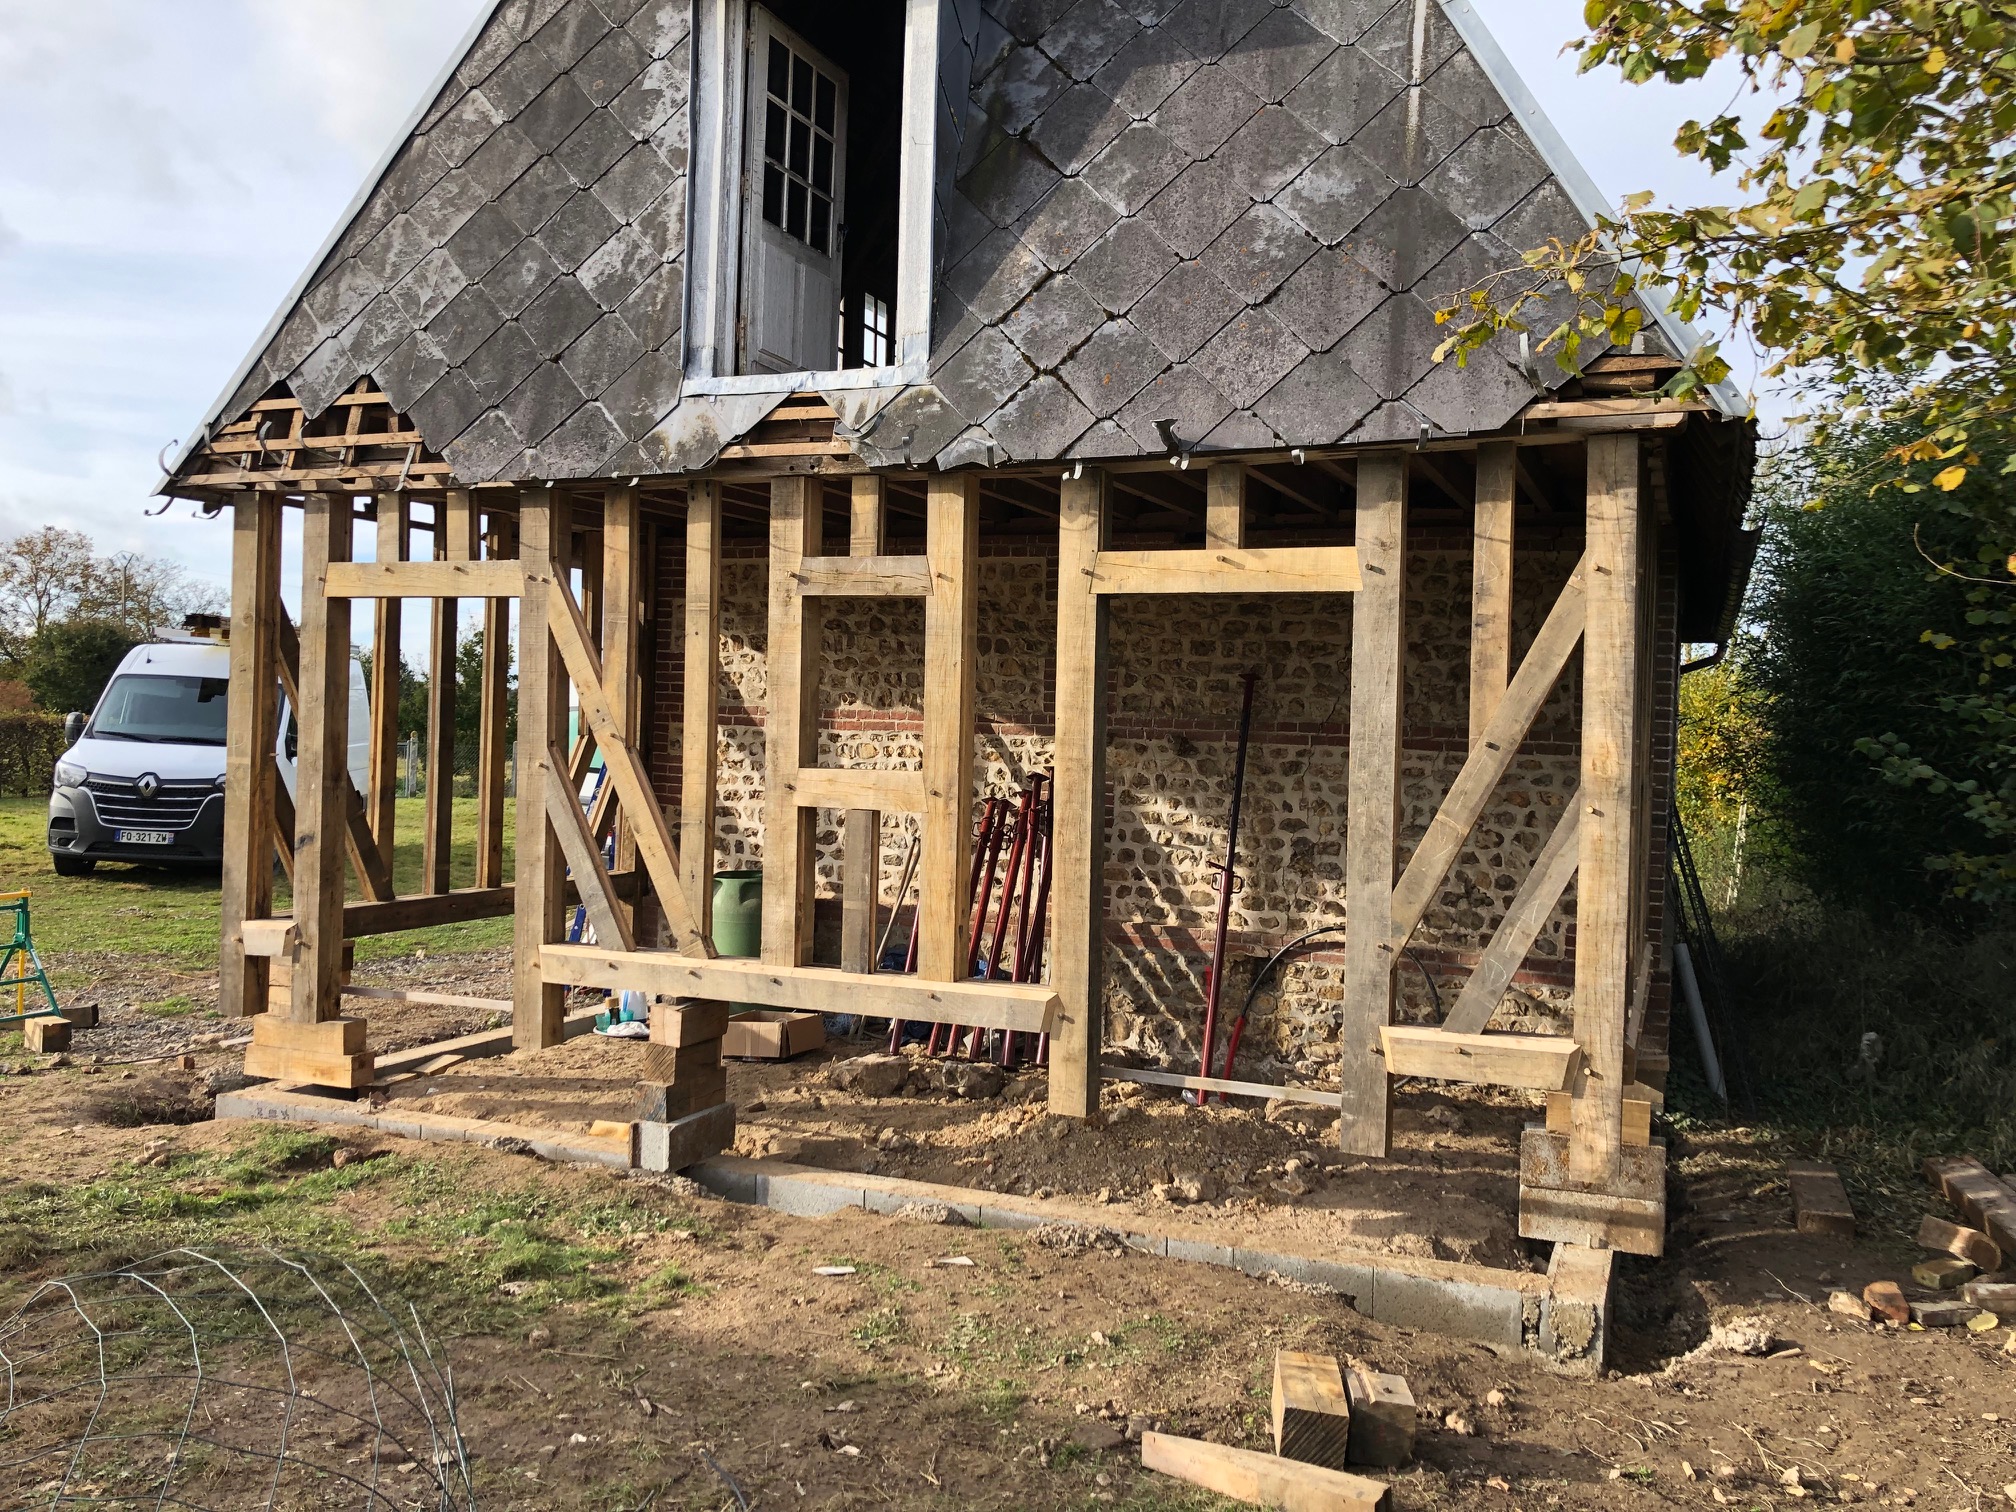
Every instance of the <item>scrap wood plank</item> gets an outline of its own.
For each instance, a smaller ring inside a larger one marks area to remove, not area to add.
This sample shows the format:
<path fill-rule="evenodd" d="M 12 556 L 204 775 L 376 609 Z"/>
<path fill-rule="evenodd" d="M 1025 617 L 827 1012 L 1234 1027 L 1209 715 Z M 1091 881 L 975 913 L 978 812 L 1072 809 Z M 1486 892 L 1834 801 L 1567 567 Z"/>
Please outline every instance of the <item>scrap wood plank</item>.
<path fill-rule="evenodd" d="M 1855 1213 L 1835 1167 L 1821 1162 L 1795 1160 L 1788 1163 L 1788 1176 L 1798 1232 L 1853 1239 L 1856 1231 Z"/>
<path fill-rule="evenodd" d="M 1383 1483 L 1337 1470 L 1265 1454 L 1151 1431 L 1142 1436 L 1142 1466 L 1249 1504 L 1279 1509 L 1283 1512 L 1392 1512 L 1391 1489 Z"/>
<path fill-rule="evenodd" d="M 2016 1191 L 1996 1177 L 1983 1163 L 1971 1157 L 1935 1157 L 1926 1159 L 1923 1169 L 1927 1179 L 1976 1226 L 1984 1230 L 2003 1252 L 2016 1255 Z"/>
<path fill-rule="evenodd" d="M 1917 1238 L 1921 1247 L 1943 1253 L 1971 1263 L 1984 1272 L 1995 1272 L 2001 1270 L 2004 1257 L 2001 1249 L 1990 1236 L 1978 1229 L 1952 1223 L 1928 1214 L 1922 1222 Z"/>

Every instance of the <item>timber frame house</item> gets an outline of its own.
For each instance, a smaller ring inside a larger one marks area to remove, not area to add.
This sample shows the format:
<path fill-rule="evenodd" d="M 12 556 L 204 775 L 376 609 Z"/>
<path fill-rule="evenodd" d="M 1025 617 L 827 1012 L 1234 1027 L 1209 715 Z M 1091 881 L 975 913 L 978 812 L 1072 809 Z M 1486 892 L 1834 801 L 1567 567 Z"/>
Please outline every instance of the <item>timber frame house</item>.
<path fill-rule="evenodd" d="M 1724 638 L 1749 564 L 1744 512 L 1755 431 L 1729 396 L 1661 397 L 1694 338 L 1656 309 L 1637 341 L 1566 374 L 1511 347 L 1437 365 L 1434 305 L 1550 237 L 1583 234 L 1597 196 L 1464 0 L 894 0 L 841 8 L 782 0 L 500 0 L 480 23 L 159 488 L 232 520 L 231 723 L 223 919 L 223 1007 L 253 1019 L 252 1073 L 337 1088 L 370 1084 L 363 1022 L 341 1014 L 346 940 L 506 913 L 515 919 L 515 1043 L 556 1044 L 567 991 L 582 986 L 1048 1034 L 1051 1110 L 1096 1117 L 1102 1076 L 1112 606 L 1145 596 L 1348 595 L 1349 794 L 1341 895 L 1349 917 L 1334 1096 L 1347 1152 L 1386 1154 L 1393 1079 L 1410 1075 L 1566 1093 L 1565 1116 L 1525 1137 L 1520 1233 L 1649 1254 L 1664 1242 L 1664 1151 L 1626 1111 L 1633 1083 L 1658 1081 L 1646 1010 L 1666 982 L 1658 686 L 1670 686 L 1682 642 Z M 1045 981 L 969 977 L 980 551 L 997 539 L 1055 552 L 1053 894 Z M 1579 647 L 1578 785 L 1442 1023 L 1395 1023 L 1396 967 Z M 768 550 L 760 959 L 719 959 L 709 941 L 719 761 L 723 557 Z M 454 645 L 463 601 L 479 602 L 485 628 L 475 874 L 453 886 L 447 784 L 429 784 L 421 891 L 397 897 L 390 875 L 401 615 L 426 614 L 434 643 L 429 772 L 454 766 Z M 1411 527 L 1468 532 L 1468 750 L 1424 832 L 1402 835 Z M 921 761 L 892 770 L 821 763 L 822 624 L 846 600 L 922 602 Z M 1572 1034 L 1507 1033 L 1486 1026 L 1573 880 Z M 882 814 L 921 823 L 917 970 L 879 970 L 874 949 Z M 1515 540 L 1531 519 L 1576 540 L 1581 558 L 1515 661 Z M 844 814 L 841 965 L 812 963 L 818 812 Z M 360 631 L 378 648 L 366 790 L 345 769 L 348 660 Z M 517 641 L 515 866 L 504 870 L 507 659 Z M 290 805 L 269 762 L 282 688 L 299 717 L 299 784 Z M 283 516 L 301 532 L 299 623 L 281 605 Z M 609 774 L 592 809 L 576 796 L 596 752 Z M 275 855 L 292 878 L 292 914 L 273 913 Z M 651 744 L 653 722 L 679 732 L 676 764 Z M 679 646 L 678 708 L 655 694 Z M 566 942 L 577 902 L 596 943 Z"/>

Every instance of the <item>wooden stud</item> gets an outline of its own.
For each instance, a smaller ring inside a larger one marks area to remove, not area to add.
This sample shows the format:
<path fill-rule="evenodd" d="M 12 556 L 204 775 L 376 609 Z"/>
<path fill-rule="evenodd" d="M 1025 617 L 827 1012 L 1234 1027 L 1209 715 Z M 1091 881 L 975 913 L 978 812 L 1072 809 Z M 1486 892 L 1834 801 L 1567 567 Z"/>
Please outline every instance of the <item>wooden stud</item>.
<path fill-rule="evenodd" d="M 1050 1046 L 1049 1107 L 1052 1113 L 1084 1119 L 1098 1110 L 1103 1024 L 1106 817 L 1105 736 L 1109 601 L 1095 590 L 1091 574 L 1105 539 L 1109 484 L 1103 471 L 1089 469 L 1061 483 L 1055 697 L 1056 725 L 1053 818 L 1054 915 L 1050 946 L 1052 982 L 1060 1004 Z"/>
<path fill-rule="evenodd" d="M 841 938 L 841 969 L 857 973 L 872 973 L 877 967 L 875 950 L 880 898 L 882 813 L 874 808 L 847 808 L 842 851 L 843 886 L 843 912 Z M 887 529 L 883 479 L 870 476 L 853 479 L 850 503 L 850 559 L 881 557 Z"/>
<path fill-rule="evenodd" d="M 1470 740 L 1474 749 L 1504 694 L 1511 671 L 1511 616 L 1514 588 L 1514 521 L 1517 479 L 1517 447 L 1502 442 L 1482 446 L 1477 453 L 1473 564 L 1469 715 Z"/>
<path fill-rule="evenodd" d="M 341 772 L 345 847 L 360 889 L 368 901 L 388 902 L 394 897 L 389 863 L 372 836 L 362 800 L 353 783 L 346 762 Z M 298 712 L 300 705 L 300 647 L 298 634 L 283 605 L 276 604 L 274 611 L 280 679 L 283 693 Z M 293 811 L 284 787 L 275 787 L 276 819 L 284 836 L 292 837 L 295 827 Z"/>
<path fill-rule="evenodd" d="M 601 640 L 604 688 L 613 716 L 628 746 L 638 745 L 641 709 L 642 554 L 640 492 L 636 486 L 610 487 L 604 501 L 602 541 L 603 610 Z M 614 786 L 605 780 L 597 805 L 597 815 L 610 817 L 591 826 L 598 838 L 614 829 L 616 870 L 630 870 L 637 864 L 633 825 L 614 800 Z"/>
<path fill-rule="evenodd" d="M 403 604 L 398 598 L 384 598 L 374 601 L 373 660 L 369 696 L 370 721 L 366 810 L 371 832 L 380 851 L 389 863 L 394 846 L 399 740 L 399 710 L 402 675 L 401 637 Z M 410 548 L 410 497 L 402 492 L 378 495 L 375 531 L 376 557 L 379 563 L 405 562 Z"/>
<path fill-rule="evenodd" d="M 1218 1444 L 1150 1431 L 1142 1437 L 1142 1466 L 1239 1501 L 1284 1512 L 1392 1512 L 1391 1488 L 1371 1479 L 1317 1465 Z"/>
<path fill-rule="evenodd" d="M 1286 1350 L 1276 1350 L 1272 1395 L 1272 1429 L 1277 1456 L 1340 1470 L 1346 1467 L 1350 1408 L 1342 1373 L 1336 1358 L 1328 1354 Z"/>
<path fill-rule="evenodd" d="M 270 494 L 240 494 L 233 504 L 230 664 L 227 704 L 226 793 L 221 894 L 222 956 L 220 976 L 220 1012 L 229 1019 L 262 1012 L 267 1008 L 269 976 L 266 960 L 250 956 L 241 945 L 243 926 L 271 913 L 273 864 L 277 838 L 274 797 L 279 788 L 274 759 L 279 705 L 275 642 L 281 555 L 281 502 Z"/>
<path fill-rule="evenodd" d="M 459 600 L 441 597 L 430 602 L 430 656 L 422 892 L 432 895 L 445 894 L 452 888 L 453 800 L 457 691 L 457 639 Z M 467 563 L 476 560 L 476 516 L 468 489 L 449 490 L 437 507 L 436 556 L 443 561 Z"/>
<path fill-rule="evenodd" d="M 550 630 L 551 603 L 544 592 L 527 592 L 520 603 L 519 626 L 518 753 L 514 928 L 514 1044 L 520 1048 L 544 1048 L 561 1042 L 565 989 L 546 980 L 540 969 L 540 949 L 564 938 L 563 861 L 549 824 L 543 795 L 550 749 L 566 739 L 566 674 Z M 549 487 L 520 491 L 520 561 L 527 587 L 557 581 L 566 569 L 558 554 L 570 537 L 568 502 Z"/>
<path fill-rule="evenodd" d="M 492 597 L 484 600 L 483 653 L 477 782 L 477 830 L 475 886 L 480 889 L 504 885 L 503 845 L 510 668 L 511 599 Z M 516 523 L 511 517 L 493 513 L 490 518 L 489 557 L 493 560 L 512 559 L 516 553 Z"/>
<path fill-rule="evenodd" d="M 304 500 L 297 755 L 294 916 L 299 933 L 289 1018 L 310 1023 L 339 1016 L 347 823 L 351 608 L 348 600 L 328 597 L 323 590 L 328 564 L 349 559 L 354 534 L 350 496 L 309 492 Z"/>
<path fill-rule="evenodd" d="M 713 480 L 698 480 L 688 487 L 686 547 L 680 825 L 679 844 L 687 905 L 700 933 L 711 940 L 711 904 L 715 858 L 715 810 L 717 798 L 721 485 Z"/>
<path fill-rule="evenodd" d="M 1485 1029 L 1543 926 L 1552 915 L 1579 863 L 1579 832 L 1581 805 L 1573 796 L 1557 821 L 1453 1007 L 1446 1016 L 1443 1028 L 1456 1033 L 1481 1033 Z"/>
<path fill-rule="evenodd" d="M 1570 1169 L 1579 1182 L 1602 1187 L 1617 1177 L 1622 1146 L 1621 1103 L 1624 1086 L 1624 1043 L 1630 968 L 1631 899 L 1641 880 L 1632 870 L 1632 787 L 1636 709 L 1640 574 L 1639 439 L 1629 434 L 1596 436 L 1589 441 L 1586 557 L 1587 625 L 1584 642 L 1576 949 L 1574 981 L 1574 1035 L 1584 1050 L 1583 1074 L 1575 1089 Z"/>
<path fill-rule="evenodd" d="M 1391 1019 L 1394 995 L 1393 894 L 1398 815 L 1405 634 L 1404 566 L 1408 507 L 1406 459 L 1398 454 L 1369 454 L 1358 464 L 1356 550 L 1364 582 L 1353 605 L 1346 876 L 1348 932 L 1343 1003 L 1340 1141 L 1346 1153 L 1382 1157 L 1390 1152 L 1390 1080 L 1383 1057 L 1382 1032 Z"/>
<path fill-rule="evenodd" d="M 952 982 L 966 977 L 969 868 L 972 844 L 980 480 L 976 474 L 934 474 L 927 483 L 927 553 L 932 568 L 933 594 L 926 602 L 923 712 L 925 801 L 919 891 L 922 912 L 918 975 L 926 981 Z"/>
<path fill-rule="evenodd" d="M 820 554 L 823 525 L 823 486 L 817 478 L 780 478 L 771 484 L 768 645 L 766 664 L 766 783 L 762 959 L 773 966 L 797 966 L 810 961 L 816 810 L 800 807 L 793 787 L 797 771 L 817 765 L 818 674 L 823 608 L 818 601 L 806 602 L 795 590 L 793 575 L 802 556 Z"/>
<path fill-rule="evenodd" d="M 1207 551 L 1238 551 L 1245 548 L 1245 521 L 1248 471 L 1244 464 L 1235 462 L 1213 463 L 1207 471 L 1205 541 Z"/>

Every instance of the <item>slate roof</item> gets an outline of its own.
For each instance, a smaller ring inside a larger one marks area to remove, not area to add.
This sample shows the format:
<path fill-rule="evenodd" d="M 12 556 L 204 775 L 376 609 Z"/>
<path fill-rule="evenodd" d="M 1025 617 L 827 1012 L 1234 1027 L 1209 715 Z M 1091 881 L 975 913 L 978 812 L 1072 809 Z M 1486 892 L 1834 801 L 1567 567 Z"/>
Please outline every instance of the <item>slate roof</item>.
<path fill-rule="evenodd" d="M 935 307 L 928 383 L 827 395 L 864 461 L 940 465 L 1162 454 L 1162 420 L 1183 447 L 1211 450 L 1387 441 L 1500 428 L 1535 392 L 1505 355 L 1435 365 L 1434 305 L 1552 236 L 1578 237 L 1589 224 L 1436 0 L 946 0 L 942 30 Z M 227 423 L 280 382 L 314 415 L 368 374 L 466 482 L 668 473 L 706 466 L 780 398 L 681 394 L 690 0 L 502 0 L 215 416 Z"/>

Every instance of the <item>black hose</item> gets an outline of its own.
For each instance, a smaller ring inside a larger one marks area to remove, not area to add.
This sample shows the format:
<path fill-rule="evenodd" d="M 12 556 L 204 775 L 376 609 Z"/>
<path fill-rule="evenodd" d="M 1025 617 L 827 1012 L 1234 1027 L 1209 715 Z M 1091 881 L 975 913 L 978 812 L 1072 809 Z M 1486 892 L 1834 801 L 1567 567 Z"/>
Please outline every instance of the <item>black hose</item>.
<path fill-rule="evenodd" d="M 1348 929 L 1346 925 L 1322 926 L 1307 932 L 1279 947 L 1254 976 L 1234 1022 L 1237 1028 L 1243 1028 L 1253 1003 L 1269 977 L 1284 958 L 1310 940 L 1329 934 L 1343 934 Z M 1421 972 L 1436 1010 L 1441 1011 L 1441 999 L 1436 983 L 1419 957 L 1411 948 L 1405 952 Z M 1225 1075 L 1231 1076 L 1232 1068 L 1228 1062 Z"/>

